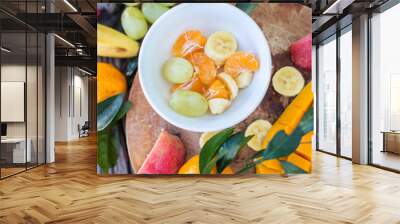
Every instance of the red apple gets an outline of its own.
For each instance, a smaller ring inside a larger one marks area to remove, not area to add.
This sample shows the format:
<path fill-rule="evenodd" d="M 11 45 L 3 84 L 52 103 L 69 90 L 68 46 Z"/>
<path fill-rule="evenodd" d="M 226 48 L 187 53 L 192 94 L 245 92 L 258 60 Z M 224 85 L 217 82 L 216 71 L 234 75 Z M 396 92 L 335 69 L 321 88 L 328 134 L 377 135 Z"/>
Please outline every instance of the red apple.
<path fill-rule="evenodd" d="M 291 58 L 291 59 L 295 66 L 296 66 L 308 72 L 311 72 L 312 62 L 312 37 L 311 33 L 297 41 L 290 46 Z"/>
<path fill-rule="evenodd" d="M 143 164 L 139 170 L 137 174 L 176 174 L 181 166 L 183 165 L 185 157 L 185 150 L 184 146 L 179 137 L 169 134 L 166 130 L 162 130 L 155 144 L 150 152 L 147 156 Z"/>

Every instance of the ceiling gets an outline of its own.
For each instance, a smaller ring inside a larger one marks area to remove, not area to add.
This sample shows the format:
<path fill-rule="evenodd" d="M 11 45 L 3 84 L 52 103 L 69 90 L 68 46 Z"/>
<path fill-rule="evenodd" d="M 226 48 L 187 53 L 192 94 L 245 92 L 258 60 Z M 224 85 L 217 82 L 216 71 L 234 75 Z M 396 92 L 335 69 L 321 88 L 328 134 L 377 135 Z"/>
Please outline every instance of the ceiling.
<path fill-rule="evenodd" d="M 2 51 L 2 62 L 5 63 L 20 64 L 18 63 L 25 64 L 26 61 L 29 64 L 37 64 L 37 57 L 41 57 L 44 53 L 44 43 L 43 34 L 33 33 L 28 33 L 25 35 L 21 35 L 21 33 L 2 33 L 1 40 L 2 46 L 11 51 L 6 53 L 7 52 Z"/>
<path fill-rule="evenodd" d="M 61 37 L 55 39 L 56 49 L 56 64 L 63 65 L 73 62 L 78 66 L 86 66 L 93 64 L 89 69 L 95 71 L 96 59 L 96 25 L 97 21 L 96 10 L 96 3 L 104 1 L 88 0 L 0 0 L 0 21 L 3 32 L 9 32 L 13 33 L 24 32 L 26 28 L 43 32 L 54 32 Z M 318 43 L 335 33 L 339 29 L 351 24 L 352 18 L 366 11 L 373 9 L 387 2 L 389 0 L 306 0 L 306 4 L 311 5 L 313 12 L 312 24 L 313 40 L 314 44 Z M 9 38 L 16 42 L 11 47 L 17 50 L 18 46 L 24 46 L 24 41 L 17 38 L 13 38 L 11 33 Z M 51 7 L 53 13 L 48 13 Z M 31 51 L 28 46 L 28 55 Z"/>
<path fill-rule="evenodd" d="M 78 66 L 94 72 L 96 69 L 96 25 L 97 21 L 96 10 L 96 0 L 0 0 L 0 21 L 3 39 L 2 45 L 13 51 L 6 55 L 11 56 L 19 57 L 26 55 L 25 46 L 27 46 L 28 56 L 37 50 L 36 46 L 32 44 L 25 45 L 25 35 L 21 34 L 27 32 L 27 41 L 29 42 L 32 37 L 28 32 L 40 33 L 47 32 L 56 34 L 55 43 L 56 65 L 69 65 L 73 62 L 72 66 Z"/>
<path fill-rule="evenodd" d="M 5 7 L 14 10 L 12 11 L 27 12 L 45 12 L 46 8 L 46 2 L 52 6 L 56 13 L 63 12 L 75 12 L 64 0 L 1 0 L 0 5 L 1 7 Z M 68 2 L 80 12 L 84 13 L 87 12 L 92 12 L 96 11 L 96 7 L 97 1 L 95 0 L 68 0 Z"/>
<path fill-rule="evenodd" d="M 389 0 L 311 0 L 308 2 L 312 5 L 313 13 L 312 25 L 313 39 L 313 43 L 316 44 L 326 39 L 336 33 L 336 31 L 342 29 L 352 23 L 353 18 L 358 16 L 369 11 L 369 10 L 373 10 L 385 4 Z"/>

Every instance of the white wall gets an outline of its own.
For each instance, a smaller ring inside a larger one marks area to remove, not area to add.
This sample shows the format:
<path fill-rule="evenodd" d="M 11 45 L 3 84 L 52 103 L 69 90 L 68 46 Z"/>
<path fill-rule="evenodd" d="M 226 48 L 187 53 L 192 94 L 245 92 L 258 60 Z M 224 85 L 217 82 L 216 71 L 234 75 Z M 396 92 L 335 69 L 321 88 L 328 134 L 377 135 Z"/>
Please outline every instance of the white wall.
<path fill-rule="evenodd" d="M 56 80 L 55 87 L 56 85 L 55 98 L 55 125 L 56 129 L 55 136 L 55 141 L 70 141 L 79 138 L 78 125 L 83 125 L 88 119 L 88 78 L 83 76 L 81 72 L 75 68 L 67 67 L 56 67 Z"/>
<path fill-rule="evenodd" d="M 73 95 L 74 103 L 74 108 L 72 109 L 76 111 L 73 114 L 71 135 L 75 138 L 78 138 L 79 133 L 77 128 L 78 124 L 82 126 L 86 120 L 87 122 L 88 120 L 88 78 L 86 77 L 81 76 L 82 74 L 83 73 L 79 73 L 79 75 L 76 75 L 76 69 L 75 72 L 74 83 L 73 83 L 75 91 L 73 92 L 74 96 Z"/>
<path fill-rule="evenodd" d="M 37 157 L 40 163 L 44 163 L 45 143 L 44 138 L 45 132 L 44 127 L 45 123 L 44 116 L 44 85 L 43 81 L 44 75 L 41 67 L 32 66 L 28 65 L 26 68 L 24 64 L 3 64 L 1 67 L 2 82 L 22 82 L 26 83 L 26 108 L 24 104 L 21 111 L 24 115 L 26 109 L 27 120 L 20 122 L 6 122 L 7 126 L 7 137 L 12 138 L 25 138 L 26 135 L 29 140 L 30 146 L 32 153 L 32 161 L 35 162 Z M 2 107 L 1 111 L 12 110 L 8 107 Z M 24 90 L 20 90 L 22 95 L 24 94 Z M 2 98 L 7 96 L 2 95 Z"/>
<path fill-rule="evenodd" d="M 47 64 L 46 71 L 46 130 L 46 163 L 50 163 L 55 162 L 55 102 L 55 44 L 55 40 L 53 34 L 47 34 L 46 39 L 46 66 Z M 52 12 L 54 8 L 50 2 L 50 1 L 45 2 Z"/>
<path fill-rule="evenodd" d="M 8 64 L 10 65 L 2 65 L 1 68 L 1 81 L 12 81 L 25 82 L 25 75 L 26 73 L 25 68 L 26 70 L 25 65 L 20 65 L 16 64 L 14 65 Z M 10 123 L 7 123 L 7 137 L 25 137 L 25 123 L 23 122 L 14 122 Z M 1 108 L 1 110 L 6 110 L 6 108 Z"/>
<path fill-rule="evenodd" d="M 55 141 L 68 141 L 68 119 L 69 114 L 68 109 L 69 107 L 68 102 L 69 98 L 68 94 L 69 90 L 69 84 L 68 67 L 56 67 L 55 70 Z"/>
<path fill-rule="evenodd" d="M 24 114 L 25 108 L 24 102 L 25 103 L 25 82 L 7 82 L 1 81 L 1 108 L 5 108 L 1 110 L 1 122 L 25 122 Z M 36 104 L 35 106 L 34 108 L 36 108 Z"/>
<path fill-rule="evenodd" d="M 31 66 L 25 67 L 25 65 L 11 64 L 6 65 L 1 65 L 1 81 L 8 82 L 12 82 L 16 81 L 21 82 L 25 82 L 26 68 L 29 75 L 30 74 L 36 73 L 36 67 Z M 7 122 L 7 137 L 25 137 L 25 122 Z M 36 102 L 36 88 L 27 88 L 27 103 Z M 27 113 L 28 122 L 34 121 L 36 122 L 37 117 L 36 113 Z M 36 86 L 36 80 L 32 80 L 28 74 L 28 80 L 30 85 Z M 33 126 L 33 124 L 28 124 L 28 128 Z M 33 106 L 36 108 L 36 103 L 30 106 Z M 3 110 L 7 110 L 7 108 L 0 108 Z M 28 129 L 28 135 L 30 132 Z M 36 131 L 36 126 L 34 128 Z"/>

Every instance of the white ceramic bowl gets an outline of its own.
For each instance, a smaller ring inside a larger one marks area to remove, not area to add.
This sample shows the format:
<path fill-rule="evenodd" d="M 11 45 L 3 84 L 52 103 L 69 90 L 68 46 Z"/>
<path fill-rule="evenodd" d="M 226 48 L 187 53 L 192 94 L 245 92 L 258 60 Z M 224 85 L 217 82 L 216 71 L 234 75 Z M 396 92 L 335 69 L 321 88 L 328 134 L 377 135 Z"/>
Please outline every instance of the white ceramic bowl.
<path fill-rule="evenodd" d="M 255 22 L 244 12 L 232 5 L 224 3 L 185 3 L 174 7 L 159 18 L 152 26 L 143 40 L 139 56 L 139 76 L 142 89 L 146 98 L 152 107 L 163 119 L 180 128 L 196 132 L 201 132 L 221 130 L 235 125 L 247 118 L 257 107 L 261 102 L 265 95 L 270 82 L 271 72 L 271 53 L 266 39 L 263 33 Z M 171 49 L 178 36 L 184 32 L 193 29 L 200 30 L 207 38 L 214 32 L 219 30 L 232 32 L 236 37 L 238 44 L 238 50 L 254 53 L 260 62 L 260 69 L 254 74 L 252 83 L 246 88 L 240 90 L 238 95 L 233 101 L 229 109 L 219 115 L 208 114 L 200 117 L 187 117 L 179 114 L 169 107 L 169 101 L 171 94 L 171 85 L 163 77 L 161 73 L 163 64 L 167 59 L 171 57 Z"/>

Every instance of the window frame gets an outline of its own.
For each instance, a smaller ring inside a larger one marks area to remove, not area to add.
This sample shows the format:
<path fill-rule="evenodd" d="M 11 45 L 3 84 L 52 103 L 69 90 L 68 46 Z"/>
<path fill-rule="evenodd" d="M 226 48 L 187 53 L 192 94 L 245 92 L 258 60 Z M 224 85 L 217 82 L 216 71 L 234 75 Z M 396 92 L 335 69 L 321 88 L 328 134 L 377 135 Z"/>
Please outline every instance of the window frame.
<path fill-rule="evenodd" d="M 24 136 L 25 142 L 25 165 L 20 171 L 4 176 L 2 172 L 2 168 L 0 165 L 0 180 L 2 180 L 38 167 L 47 163 L 47 109 L 47 49 L 47 33 L 37 29 L 22 21 L 6 10 L 2 8 L 0 3 L 0 12 L 4 13 L 17 22 L 22 23 L 25 29 L 14 32 L 25 36 L 25 57 L 24 55 L 25 65 L 24 110 L 24 126 L 25 132 Z M 28 78 L 27 80 L 28 70 L 28 33 L 35 35 L 36 33 L 36 60 L 33 62 L 36 67 L 36 117 L 36 122 L 34 122 L 36 126 L 36 136 L 32 137 L 37 139 L 36 152 L 36 159 L 35 163 L 31 163 L 27 162 L 28 132 L 27 88 Z M 44 111 L 43 117 L 39 117 L 39 83 L 38 78 L 39 72 L 38 65 L 42 65 L 41 75 L 44 89 L 42 95 L 43 97 L 41 106 Z M 43 125 L 43 144 L 41 150 L 45 153 L 41 156 L 44 162 L 39 162 L 39 146 L 38 142 L 39 136 L 39 121 L 40 119 Z M 4 31 L 0 29 L 0 47 L 2 44 L 1 39 L 3 33 L 11 33 L 8 31 Z M 2 54 L 0 52 L 0 83 L 1 81 Z M 36 10 L 38 13 L 39 9 L 38 3 L 43 1 L 36 0 L 32 2 L 36 4 Z M 21 3 L 25 3 L 25 17 L 27 14 L 27 1 L 25 0 Z M 43 64 L 39 64 L 39 52 L 43 53 L 41 55 Z M 41 36 L 40 40 L 42 45 L 42 49 L 39 48 L 39 36 Z M 46 7 L 44 11 L 48 12 L 48 7 Z M 0 159 L 1 157 L 1 145 L 0 143 Z M 0 27 L 1 29 L 1 22 Z M 1 104 L 0 109 L 1 111 Z"/>
<path fill-rule="evenodd" d="M 341 119 L 340 114 L 341 110 L 340 109 L 341 100 L 340 94 L 341 70 L 340 59 L 341 61 L 340 52 L 340 37 L 348 32 L 352 32 L 352 23 L 347 24 L 347 25 L 328 37 L 320 41 L 316 45 L 316 66 L 315 70 L 316 74 L 316 82 L 315 80 L 316 88 L 316 107 L 315 111 L 316 117 L 316 150 L 321 152 L 348 160 L 352 160 L 352 158 L 342 155 L 341 148 Z M 319 141 L 319 133 L 320 129 L 319 124 L 319 102 L 318 98 L 320 89 L 319 86 L 319 70 L 320 64 L 319 53 L 318 49 L 322 43 L 327 43 L 335 40 L 336 42 L 336 102 L 336 149 L 335 153 L 330 152 L 320 148 Z"/>

